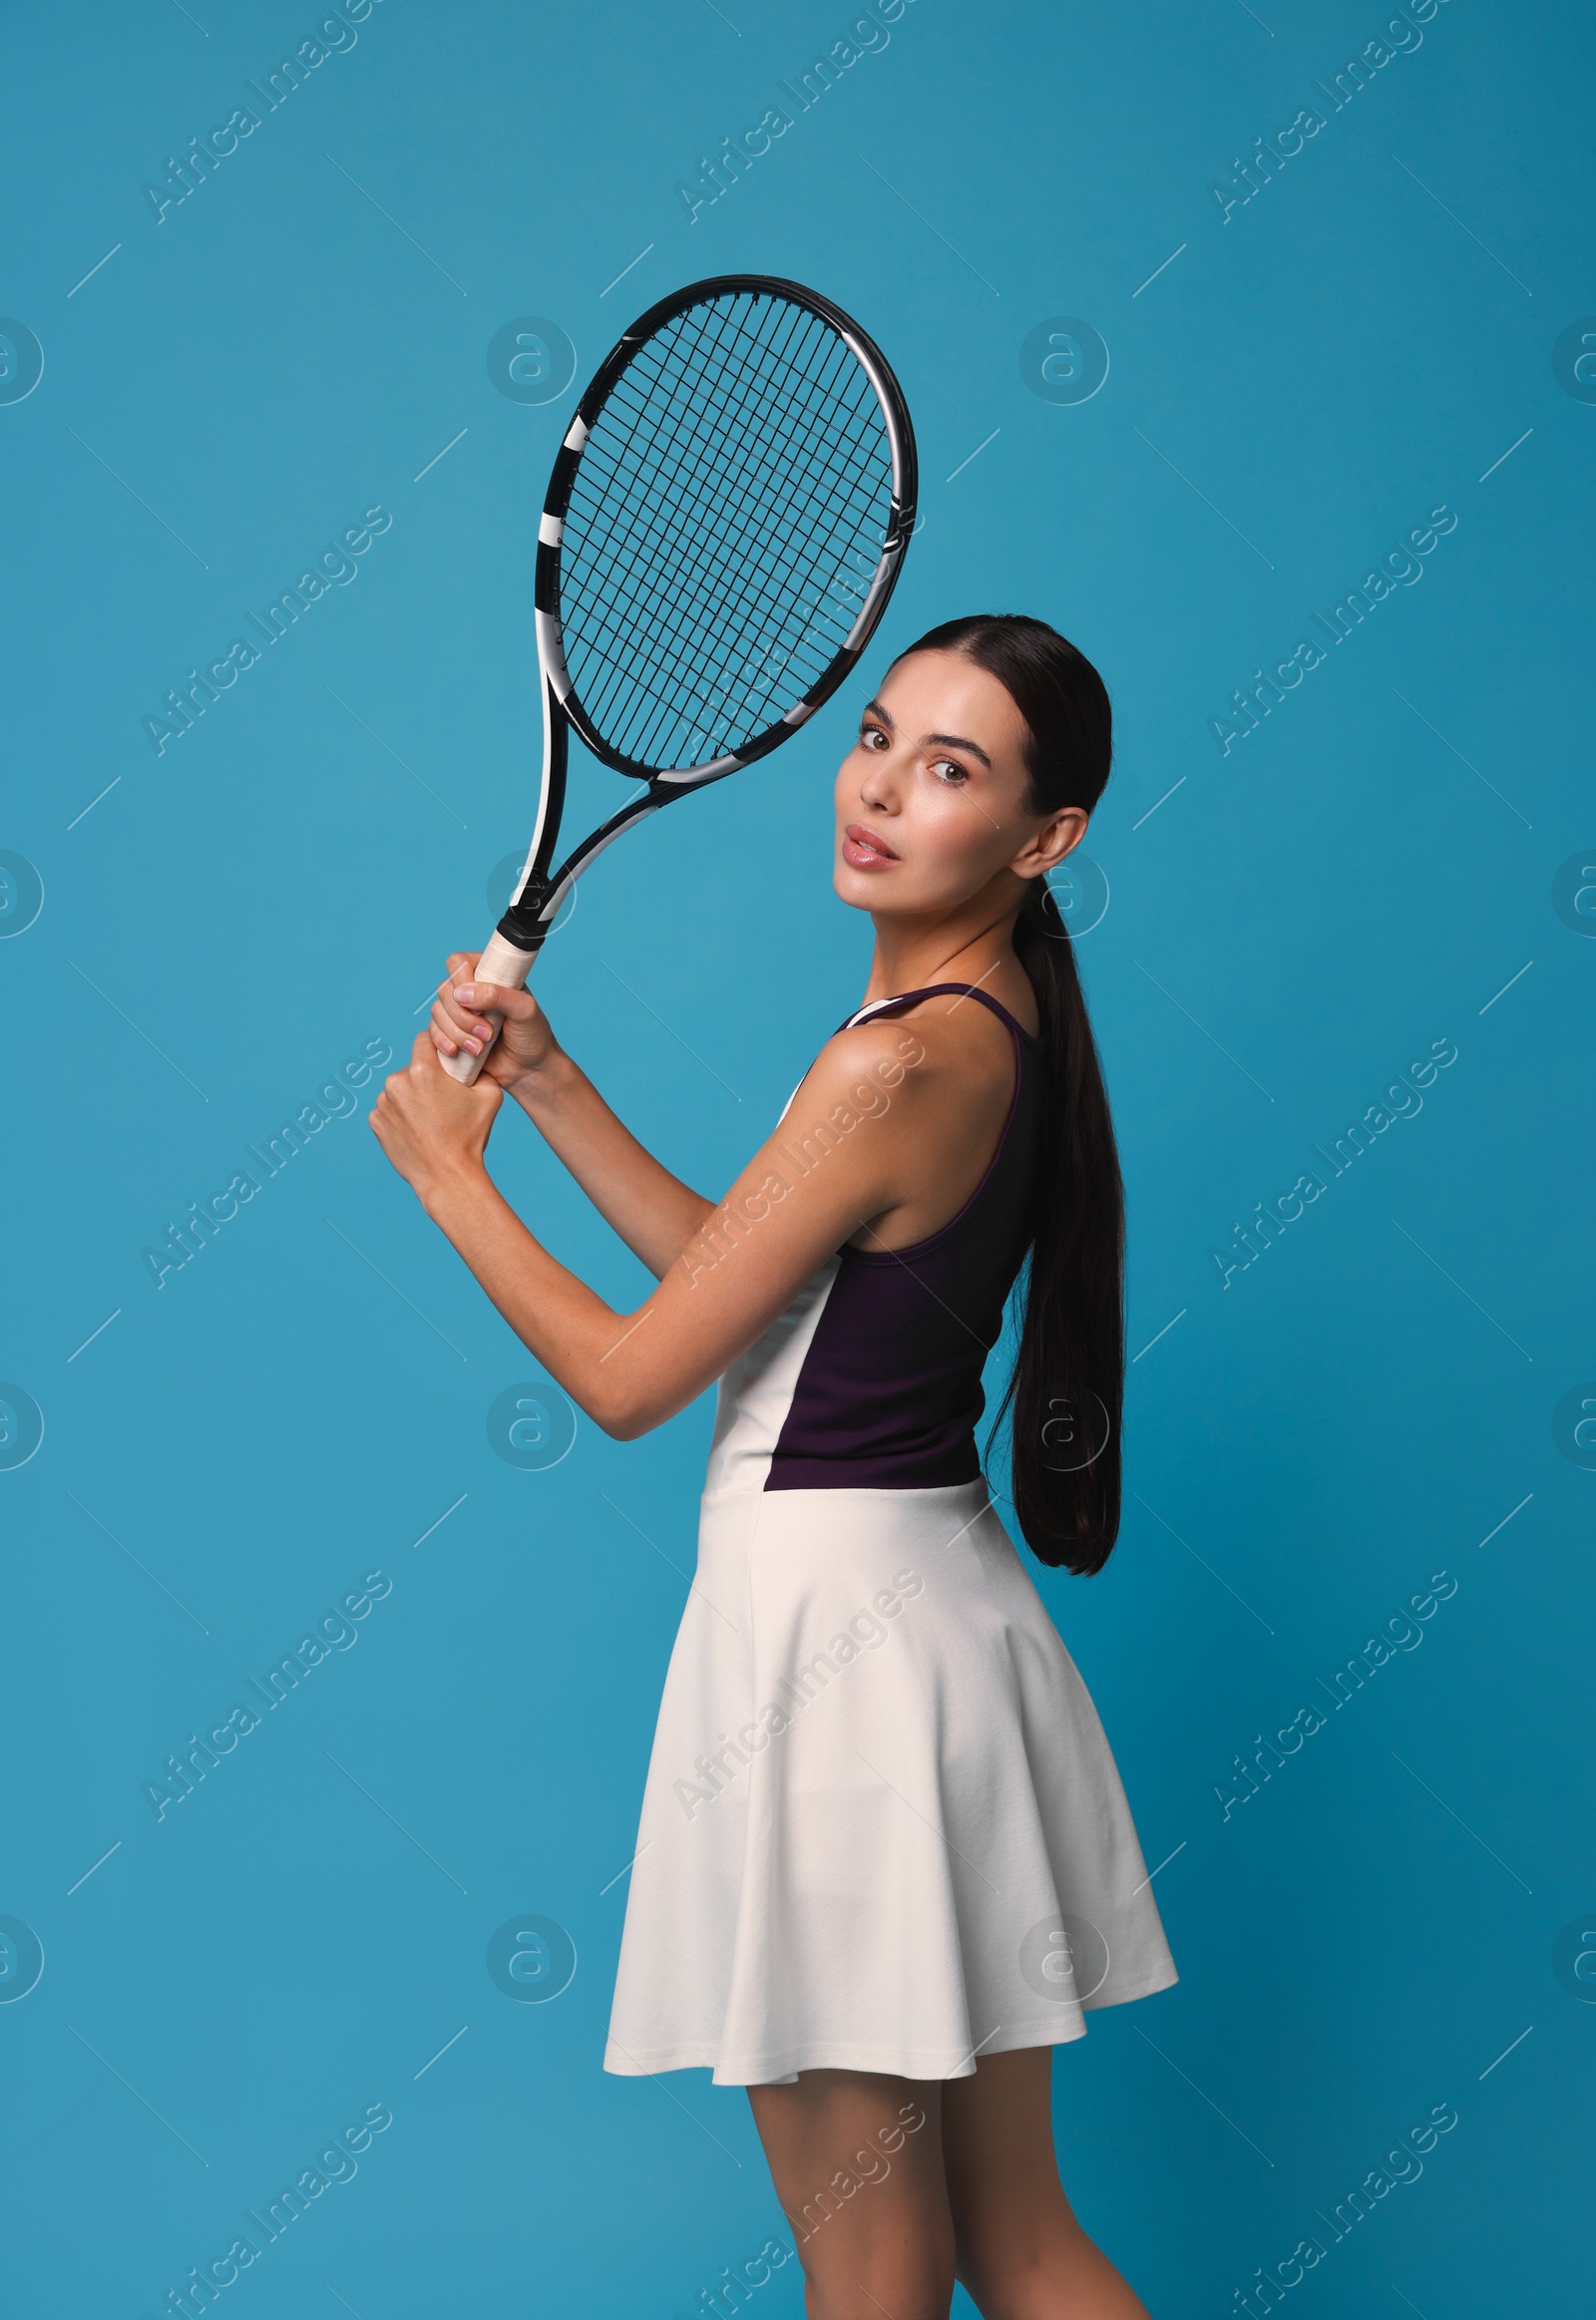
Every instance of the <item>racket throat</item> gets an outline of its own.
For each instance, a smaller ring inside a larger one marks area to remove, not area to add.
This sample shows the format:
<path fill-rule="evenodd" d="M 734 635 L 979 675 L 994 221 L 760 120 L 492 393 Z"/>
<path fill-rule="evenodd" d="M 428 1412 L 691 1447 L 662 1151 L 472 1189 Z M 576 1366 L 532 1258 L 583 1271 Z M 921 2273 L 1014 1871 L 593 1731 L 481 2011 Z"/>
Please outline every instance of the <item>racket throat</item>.
<path fill-rule="evenodd" d="M 520 951 L 535 955 L 540 951 L 552 930 L 558 889 L 556 883 L 541 873 L 535 873 L 527 878 L 522 894 L 508 909 L 498 924 L 496 932 L 505 941 Z"/>

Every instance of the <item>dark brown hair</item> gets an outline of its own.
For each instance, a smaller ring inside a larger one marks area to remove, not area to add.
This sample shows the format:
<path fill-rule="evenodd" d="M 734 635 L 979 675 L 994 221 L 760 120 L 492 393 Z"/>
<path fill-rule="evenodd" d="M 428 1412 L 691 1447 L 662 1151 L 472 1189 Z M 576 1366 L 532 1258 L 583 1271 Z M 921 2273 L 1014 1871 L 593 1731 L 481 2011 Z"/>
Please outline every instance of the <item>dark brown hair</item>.
<path fill-rule="evenodd" d="M 1124 1215 L 1122 1178 L 1102 1070 L 1067 931 L 1046 880 L 1032 880 L 1013 930 L 1014 950 L 1035 990 L 1043 1052 L 1042 1130 L 1022 1324 L 1016 1361 L 992 1431 L 1012 1405 L 1011 1494 L 1022 1533 L 1041 1562 L 1085 1574 L 1100 1570 L 1116 1541 L 1120 1516 L 1124 1334 L 1123 1307 Z M 1084 655 L 1045 622 L 1023 615 L 975 615 L 943 623 L 907 649 L 957 651 L 997 678 L 1008 692 L 1028 729 L 1026 811 L 1046 816 L 1071 806 L 1093 810 L 1107 782 L 1112 754 L 1110 701 L 1101 677 Z"/>

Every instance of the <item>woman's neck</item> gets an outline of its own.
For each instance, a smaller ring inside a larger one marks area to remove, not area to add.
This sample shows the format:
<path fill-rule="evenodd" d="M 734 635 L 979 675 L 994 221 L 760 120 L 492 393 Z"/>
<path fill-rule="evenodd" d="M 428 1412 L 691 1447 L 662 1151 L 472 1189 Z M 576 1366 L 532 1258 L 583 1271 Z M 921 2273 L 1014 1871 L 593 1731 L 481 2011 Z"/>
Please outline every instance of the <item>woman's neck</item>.
<path fill-rule="evenodd" d="M 881 917 L 875 919 L 875 949 L 863 1004 L 944 981 L 970 982 L 993 988 L 995 996 L 1014 977 L 1026 980 L 1010 942 L 1015 913 L 1003 910 L 994 917 L 967 911 L 929 920 Z"/>

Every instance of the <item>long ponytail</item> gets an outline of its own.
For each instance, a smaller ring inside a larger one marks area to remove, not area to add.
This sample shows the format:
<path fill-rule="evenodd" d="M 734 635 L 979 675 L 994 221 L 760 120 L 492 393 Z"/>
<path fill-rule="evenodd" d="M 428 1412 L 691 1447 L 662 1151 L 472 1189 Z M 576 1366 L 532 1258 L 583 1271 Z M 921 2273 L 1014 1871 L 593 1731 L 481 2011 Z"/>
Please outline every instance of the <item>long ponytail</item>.
<path fill-rule="evenodd" d="M 1069 936 L 1050 888 L 1033 880 L 1014 926 L 1013 948 L 1035 990 L 1043 1055 L 1042 1123 L 1022 1326 L 1015 1366 L 994 1421 L 993 1435 L 1011 1406 L 1011 1495 L 1021 1530 L 1039 1561 L 1085 1575 L 1103 1567 L 1119 1533 L 1122 1470 L 1120 1438 L 1124 1377 L 1124 1208 L 1122 1179 L 1106 1088 Z M 998 678 L 1012 697 L 1029 731 L 1027 810 L 1048 815 L 1071 805 L 1092 811 L 1107 781 L 1111 759 L 1111 710 L 1106 690 L 1093 664 L 1046 623 L 1019 615 L 978 615 L 942 624 L 909 648 L 959 651 Z"/>
<path fill-rule="evenodd" d="M 1122 1474 L 1120 1437 L 1124 1373 L 1123 1276 L 1124 1210 L 1122 1180 L 1105 1085 L 1069 937 L 1050 889 L 1038 879 L 1014 927 L 1014 949 L 1037 996 L 1044 1075 L 1038 1190 L 1018 1354 L 1003 1404 L 1012 1403 L 1011 1485 L 1016 1514 L 1027 1541 L 1042 1562 L 1085 1574 L 1102 1568 L 1118 1536 Z"/>

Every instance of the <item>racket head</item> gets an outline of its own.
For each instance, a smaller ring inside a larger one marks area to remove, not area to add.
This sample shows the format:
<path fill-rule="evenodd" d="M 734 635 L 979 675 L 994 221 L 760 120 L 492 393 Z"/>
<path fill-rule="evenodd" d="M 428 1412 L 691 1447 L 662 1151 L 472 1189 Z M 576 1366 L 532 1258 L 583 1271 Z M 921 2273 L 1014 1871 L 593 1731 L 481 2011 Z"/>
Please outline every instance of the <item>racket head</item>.
<path fill-rule="evenodd" d="M 798 283 L 757 275 L 725 275 L 693 283 L 638 316 L 594 375 L 556 459 L 540 527 L 536 596 L 540 660 L 562 712 L 598 760 L 619 773 L 678 791 L 701 786 L 767 755 L 821 706 L 855 664 L 884 613 L 916 523 L 917 463 L 912 421 L 897 379 L 869 335 L 835 303 Z"/>

